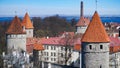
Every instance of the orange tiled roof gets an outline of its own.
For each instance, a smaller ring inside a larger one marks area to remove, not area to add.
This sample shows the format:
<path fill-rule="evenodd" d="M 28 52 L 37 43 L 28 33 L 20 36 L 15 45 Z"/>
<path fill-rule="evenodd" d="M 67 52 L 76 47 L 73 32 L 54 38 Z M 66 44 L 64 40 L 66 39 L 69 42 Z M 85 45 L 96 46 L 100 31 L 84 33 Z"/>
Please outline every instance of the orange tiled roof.
<path fill-rule="evenodd" d="M 81 49 L 81 45 L 80 44 L 76 44 L 74 47 L 74 50 L 80 51 Z"/>
<path fill-rule="evenodd" d="M 34 45 L 34 49 L 37 50 L 44 50 L 44 48 L 42 44 L 35 43 Z"/>
<path fill-rule="evenodd" d="M 81 40 L 83 42 L 110 42 L 110 40 L 105 30 L 103 25 L 97 12 L 96 10 L 89 25 L 86 31 Z"/>
<path fill-rule="evenodd" d="M 78 26 L 84 26 L 88 25 L 90 21 L 89 18 L 85 18 L 82 16 L 81 16 L 77 24 L 75 25 Z"/>
<path fill-rule="evenodd" d="M 14 19 L 10 25 L 7 31 L 6 30 L 6 34 L 22 34 L 26 32 L 23 32 L 23 29 L 19 19 L 16 15 L 14 18 Z"/>
<path fill-rule="evenodd" d="M 110 46 L 110 53 L 120 52 L 120 46 Z"/>
<path fill-rule="evenodd" d="M 34 28 L 29 16 L 27 12 L 24 17 L 22 22 L 22 26 L 26 26 L 24 27 L 29 29 L 30 28 Z"/>

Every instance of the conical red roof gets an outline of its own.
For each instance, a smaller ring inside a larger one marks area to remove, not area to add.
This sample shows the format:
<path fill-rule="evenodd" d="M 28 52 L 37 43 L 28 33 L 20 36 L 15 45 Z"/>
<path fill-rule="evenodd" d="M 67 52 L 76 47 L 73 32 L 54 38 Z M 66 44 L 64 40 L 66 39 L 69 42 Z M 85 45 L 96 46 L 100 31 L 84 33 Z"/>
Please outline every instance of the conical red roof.
<path fill-rule="evenodd" d="M 44 50 L 44 48 L 42 44 L 35 43 L 34 45 L 34 49 L 40 51 L 40 50 Z"/>
<path fill-rule="evenodd" d="M 83 18 L 85 17 L 81 16 L 77 24 L 75 25 L 78 26 L 85 26 L 89 24 L 90 20 L 87 18 Z"/>
<path fill-rule="evenodd" d="M 6 30 L 6 34 L 22 34 L 26 32 L 23 32 L 23 30 L 20 20 L 17 16 L 15 16 L 7 31 Z"/>
<path fill-rule="evenodd" d="M 22 26 L 26 26 L 24 27 L 29 29 L 31 28 L 34 28 L 30 18 L 27 12 L 24 17 L 22 22 Z"/>
<path fill-rule="evenodd" d="M 86 31 L 81 40 L 83 42 L 110 42 L 110 40 L 105 30 L 103 25 L 97 12 L 96 10 L 89 25 Z"/>

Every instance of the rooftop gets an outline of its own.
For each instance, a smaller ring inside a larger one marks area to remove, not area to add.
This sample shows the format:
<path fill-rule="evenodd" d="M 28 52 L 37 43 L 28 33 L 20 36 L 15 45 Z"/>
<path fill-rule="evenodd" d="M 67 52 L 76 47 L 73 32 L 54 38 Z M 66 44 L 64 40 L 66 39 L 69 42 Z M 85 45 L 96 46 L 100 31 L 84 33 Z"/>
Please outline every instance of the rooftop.
<path fill-rule="evenodd" d="M 110 42 L 110 40 L 105 30 L 103 25 L 97 12 L 96 10 L 89 25 L 88 26 L 88 27 L 86 31 L 81 40 L 81 42 Z"/>
<path fill-rule="evenodd" d="M 23 30 L 20 20 L 17 16 L 15 16 L 12 22 L 8 28 L 8 31 L 7 29 L 6 34 L 22 34 L 26 32 L 23 32 Z"/>
<path fill-rule="evenodd" d="M 30 28 L 34 28 L 30 18 L 27 12 L 24 17 L 22 22 L 22 26 L 25 26 L 25 28 L 30 29 Z"/>

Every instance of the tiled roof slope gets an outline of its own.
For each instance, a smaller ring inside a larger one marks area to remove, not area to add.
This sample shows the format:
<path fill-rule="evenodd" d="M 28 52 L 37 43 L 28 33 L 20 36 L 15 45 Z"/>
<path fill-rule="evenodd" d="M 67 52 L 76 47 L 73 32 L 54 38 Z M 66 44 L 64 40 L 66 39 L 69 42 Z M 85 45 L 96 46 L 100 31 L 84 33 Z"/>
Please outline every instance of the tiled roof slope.
<path fill-rule="evenodd" d="M 88 25 L 90 21 L 89 18 L 84 18 L 86 17 L 81 16 L 77 24 L 75 25 L 78 26 L 84 26 Z"/>
<path fill-rule="evenodd" d="M 6 34 L 22 34 L 26 32 L 23 32 L 23 30 L 22 26 L 20 22 L 20 19 L 16 16 L 15 15 L 14 19 L 10 25 L 7 31 L 6 30 Z"/>
<path fill-rule="evenodd" d="M 79 51 L 81 50 L 81 44 L 78 44 L 74 45 L 74 50 Z"/>
<path fill-rule="evenodd" d="M 34 49 L 37 50 L 44 50 L 44 48 L 42 44 L 35 43 L 34 45 Z"/>
<path fill-rule="evenodd" d="M 89 25 L 86 31 L 81 40 L 83 42 L 110 42 L 110 40 L 105 30 L 103 25 L 97 12 L 96 10 Z"/>
<path fill-rule="evenodd" d="M 22 22 L 22 26 L 26 26 L 24 27 L 30 29 L 33 28 L 34 28 L 30 18 L 27 12 L 24 17 Z"/>

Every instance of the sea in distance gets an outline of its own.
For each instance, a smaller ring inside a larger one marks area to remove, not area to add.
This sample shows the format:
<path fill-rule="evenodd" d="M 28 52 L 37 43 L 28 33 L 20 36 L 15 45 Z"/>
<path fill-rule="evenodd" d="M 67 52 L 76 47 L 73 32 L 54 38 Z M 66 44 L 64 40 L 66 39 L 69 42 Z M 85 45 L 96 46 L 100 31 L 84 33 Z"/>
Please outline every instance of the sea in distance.
<path fill-rule="evenodd" d="M 105 23 L 105 22 L 107 23 L 114 22 L 112 23 L 116 22 L 114 23 L 120 23 L 120 17 L 101 17 L 102 22 Z M 60 17 L 65 19 L 69 22 L 72 22 L 70 21 L 74 18 L 76 22 L 79 20 L 79 16 L 60 16 Z M 11 22 L 12 21 L 14 17 L 0 17 L 0 22 Z M 24 17 L 19 17 L 22 19 Z M 89 17 L 90 19 L 92 18 L 90 17 Z M 32 16 L 31 19 L 33 18 Z M 45 17 L 40 17 L 43 18 Z"/>

